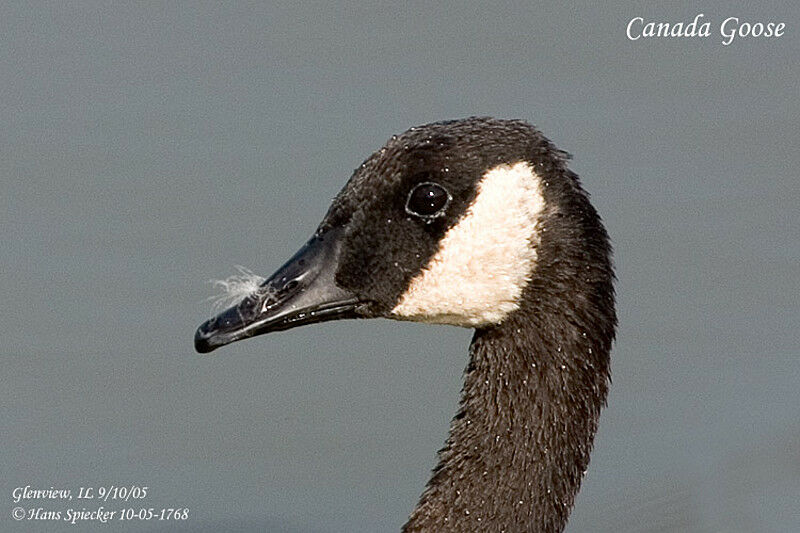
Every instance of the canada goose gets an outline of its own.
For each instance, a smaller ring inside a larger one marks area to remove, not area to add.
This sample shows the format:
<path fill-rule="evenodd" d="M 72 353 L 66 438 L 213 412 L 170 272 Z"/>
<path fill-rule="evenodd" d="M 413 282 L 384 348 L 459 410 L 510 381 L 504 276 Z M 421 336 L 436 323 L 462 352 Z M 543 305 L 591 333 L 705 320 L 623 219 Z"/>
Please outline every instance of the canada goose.
<path fill-rule="evenodd" d="M 524 121 L 470 118 L 420 126 L 393 137 L 358 168 L 334 201 L 312 238 L 285 264 L 237 304 L 202 324 L 195 334 L 195 350 L 204 353 L 237 340 L 307 324 L 345 318 L 384 317 L 474 328 L 460 404 L 430 481 L 402 531 L 408 532 L 523 531 L 550 532 L 563 531 L 587 466 L 600 410 L 606 399 L 609 382 L 609 355 L 616 327 L 611 250 L 606 231 L 575 174 L 566 168 L 567 154 L 555 148 L 540 132 Z"/>

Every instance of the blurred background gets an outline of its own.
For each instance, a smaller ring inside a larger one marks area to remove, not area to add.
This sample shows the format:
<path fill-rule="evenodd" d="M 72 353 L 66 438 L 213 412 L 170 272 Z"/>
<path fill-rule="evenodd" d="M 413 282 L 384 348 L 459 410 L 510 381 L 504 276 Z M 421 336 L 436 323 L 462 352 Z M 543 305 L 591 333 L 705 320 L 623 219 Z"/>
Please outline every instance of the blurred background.
<path fill-rule="evenodd" d="M 193 352 L 193 331 L 211 312 L 212 279 L 234 275 L 239 264 L 267 276 L 307 239 L 354 168 L 392 135 L 426 122 L 475 115 L 527 119 L 574 157 L 572 164 L 606 222 L 615 247 L 620 328 L 613 356 L 613 386 L 589 469 L 568 528 L 569 532 L 800 532 L 800 191 L 799 6 L 793 2 L 707 2 L 699 10 L 682 2 L 563 3 L 405 2 L 368 5 L 358 2 L 289 4 L 195 2 L 0 4 L 0 288 L 3 298 L 0 359 L 0 531 L 61 531 L 66 524 L 12 521 L 14 487 L 150 486 L 145 507 L 189 507 L 186 524 L 79 525 L 80 530 L 340 532 L 398 531 L 421 493 L 456 408 L 471 331 L 379 320 L 329 323 L 248 340 L 204 356 Z M 630 18 L 689 23 L 701 11 L 712 24 L 712 37 L 628 40 L 624 30 Z M 787 23 L 784 38 L 721 41 L 717 26 L 727 17 Z"/>

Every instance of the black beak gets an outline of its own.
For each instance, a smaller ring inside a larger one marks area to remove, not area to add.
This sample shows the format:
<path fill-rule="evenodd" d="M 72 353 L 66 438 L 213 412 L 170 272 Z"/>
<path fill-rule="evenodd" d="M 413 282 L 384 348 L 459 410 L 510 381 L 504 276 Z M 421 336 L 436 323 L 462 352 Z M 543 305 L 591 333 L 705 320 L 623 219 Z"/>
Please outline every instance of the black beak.
<path fill-rule="evenodd" d="M 245 338 L 308 324 L 347 318 L 357 318 L 356 309 L 360 302 L 354 294 L 337 286 L 334 279 L 338 265 L 344 230 L 339 228 L 315 235 L 299 251 L 252 294 L 246 297 L 239 303 L 200 325 L 195 335 L 195 349 L 201 353 L 207 353 L 219 347 Z"/>

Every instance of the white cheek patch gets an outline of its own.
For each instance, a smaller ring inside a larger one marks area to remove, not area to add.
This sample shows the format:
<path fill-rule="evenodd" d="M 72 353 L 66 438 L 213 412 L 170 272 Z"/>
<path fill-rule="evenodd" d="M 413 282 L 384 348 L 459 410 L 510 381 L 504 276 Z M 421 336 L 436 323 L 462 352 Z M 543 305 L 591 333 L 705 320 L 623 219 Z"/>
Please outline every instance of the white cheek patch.
<path fill-rule="evenodd" d="M 501 165 L 490 170 L 481 179 L 476 197 L 457 224 L 450 229 L 441 240 L 439 250 L 420 274 L 413 278 L 408 288 L 392 311 L 393 315 L 400 319 L 472 327 L 499 323 L 511 312 L 519 308 L 519 298 L 530 277 L 536 262 L 536 249 L 539 238 L 537 224 L 544 207 L 539 178 L 528 163 L 522 162 L 511 165 Z"/>

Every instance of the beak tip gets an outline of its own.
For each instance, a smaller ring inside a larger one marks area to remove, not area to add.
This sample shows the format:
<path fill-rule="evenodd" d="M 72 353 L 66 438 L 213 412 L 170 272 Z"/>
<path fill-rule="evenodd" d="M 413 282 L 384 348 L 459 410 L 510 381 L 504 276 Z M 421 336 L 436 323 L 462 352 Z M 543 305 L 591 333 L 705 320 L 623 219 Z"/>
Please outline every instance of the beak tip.
<path fill-rule="evenodd" d="M 212 337 L 205 333 L 202 326 L 197 329 L 194 339 L 194 344 L 195 350 L 199 353 L 208 353 L 214 350 L 217 346 L 212 345 L 208 340 Z"/>

